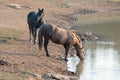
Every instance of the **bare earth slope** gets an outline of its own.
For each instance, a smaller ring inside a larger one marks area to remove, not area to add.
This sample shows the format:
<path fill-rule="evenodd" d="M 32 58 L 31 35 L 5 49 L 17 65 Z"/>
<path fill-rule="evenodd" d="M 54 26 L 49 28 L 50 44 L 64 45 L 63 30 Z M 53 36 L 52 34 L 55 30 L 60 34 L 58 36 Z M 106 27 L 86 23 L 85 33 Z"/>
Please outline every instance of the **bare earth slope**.
<path fill-rule="evenodd" d="M 95 14 L 95 16 L 102 16 L 106 17 L 111 16 L 120 16 L 119 12 L 120 8 L 119 9 L 120 3 L 118 2 L 106 2 L 99 0 L 94 1 L 94 0 L 88 1 L 90 0 L 82 0 L 84 1 L 78 0 L 68 0 L 70 1 L 64 0 L 0 0 L 0 79 L 15 80 L 34 80 L 38 79 L 38 75 L 36 78 L 36 74 L 41 75 L 45 73 L 62 74 L 66 69 L 66 63 L 61 60 L 61 56 L 64 56 L 64 49 L 61 45 L 57 45 L 53 43 L 49 42 L 49 51 L 51 55 L 51 57 L 46 57 L 45 55 L 44 48 L 40 54 L 39 52 L 38 45 L 32 45 L 29 41 L 29 37 L 28 26 L 26 20 L 27 14 L 31 11 L 37 11 L 37 8 L 43 8 L 45 9 L 45 13 L 44 20 L 46 23 L 52 23 L 59 26 L 63 28 L 67 28 L 68 29 L 79 22 L 85 21 L 87 18 L 91 18 L 91 16 L 89 15 Z"/>

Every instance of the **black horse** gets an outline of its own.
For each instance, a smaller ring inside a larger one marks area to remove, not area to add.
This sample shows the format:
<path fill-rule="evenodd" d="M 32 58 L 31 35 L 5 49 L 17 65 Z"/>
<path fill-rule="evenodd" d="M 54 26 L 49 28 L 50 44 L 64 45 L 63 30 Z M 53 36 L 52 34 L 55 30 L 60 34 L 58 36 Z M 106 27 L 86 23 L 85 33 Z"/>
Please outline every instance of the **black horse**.
<path fill-rule="evenodd" d="M 39 9 L 38 7 L 38 12 L 37 13 L 33 11 L 29 13 L 27 17 L 27 22 L 29 27 L 30 39 L 31 43 L 32 42 L 31 35 L 33 36 L 33 43 L 35 46 L 36 37 L 37 29 L 44 23 L 43 20 L 44 13 L 44 9 Z"/>
<path fill-rule="evenodd" d="M 69 30 L 66 30 L 58 27 L 52 24 L 44 24 L 40 26 L 40 29 L 38 35 L 39 48 L 40 52 L 42 48 L 43 38 L 44 36 L 44 47 L 46 52 L 46 56 L 50 56 L 48 52 L 47 45 L 48 47 L 49 40 L 50 40 L 55 43 L 58 44 L 62 44 L 64 46 L 65 50 L 65 59 L 67 62 L 67 57 L 69 50 L 73 45 L 76 51 L 76 55 L 82 60 L 84 59 L 84 49 L 82 43 L 82 42 L 77 35 L 77 34 Z"/>

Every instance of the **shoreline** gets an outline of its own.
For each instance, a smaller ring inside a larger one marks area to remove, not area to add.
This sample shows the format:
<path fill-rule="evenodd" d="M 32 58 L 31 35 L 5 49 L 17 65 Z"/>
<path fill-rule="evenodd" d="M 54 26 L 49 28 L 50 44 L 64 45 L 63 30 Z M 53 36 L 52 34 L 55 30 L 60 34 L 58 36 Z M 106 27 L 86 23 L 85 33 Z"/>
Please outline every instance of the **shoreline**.
<path fill-rule="evenodd" d="M 67 73 L 66 66 L 67 64 L 61 60 L 61 56 L 64 56 L 64 47 L 60 45 L 55 44 L 51 42 L 50 42 L 48 47 L 51 55 L 51 57 L 47 57 L 46 58 L 44 48 L 41 53 L 39 52 L 38 45 L 32 45 L 29 41 L 29 35 L 28 26 L 26 22 L 26 17 L 28 13 L 29 12 L 33 10 L 37 11 L 38 7 L 46 8 L 45 9 L 45 14 L 44 18 L 45 22 L 54 24 L 63 28 L 67 29 L 71 29 L 71 27 L 79 25 L 83 25 L 87 23 L 88 25 L 95 22 L 97 18 L 98 17 L 102 23 L 103 19 L 104 18 L 108 18 L 104 20 L 107 21 L 109 17 L 109 19 L 113 20 L 111 19 L 116 16 L 116 18 L 120 17 L 120 10 L 119 5 L 120 7 L 120 1 L 118 2 L 109 2 L 105 1 L 97 0 L 99 2 L 94 2 L 94 0 L 89 1 L 89 0 L 82 1 L 78 0 L 69 0 L 71 1 L 66 3 L 66 0 L 60 0 L 62 1 L 56 0 L 51 1 L 45 0 L 34 0 L 36 1 L 30 0 L 31 1 L 26 0 L 20 1 L 22 0 L 2 0 L 0 3 L 1 14 L 0 17 L 0 29 L 1 27 L 0 34 L 0 41 L 4 42 L 4 44 L 0 44 L 0 68 L 1 66 L 0 73 L 0 78 L 3 79 L 16 79 L 21 80 L 25 79 L 30 80 L 30 79 L 35 80 L 37 79 L 37 75 L 40 79 L 37 80 L 45 80 L 41 78 L 42 77 L 41 76 L 48 73 L 52 74 L 52 77 L 51 76 L 46 79 L 51 79 L 51 78 L 55 76 L 61 78 L 60 76 L 64 76 L 69 80 L 68 77 L 72 77 L 70 76 L 68 71 Z M 85 38 L 89 41 L 94 40 L 99 38 L 99 35 L 93 33 L 93 35 L 86 35 L 88 34 L 78 32 L 79 36 Z M 10 4 L 18 4 L 17 6 L 21 7 L 21 9 L 14 9 L 14 7 L 10 7 L 5 5 Z M 76 78 L 76 76 L 75 75 L 71 76 Z M 92 4 L 95 3 L 95 5 Z M 92 18 L 93 20 L 90 19 Z"/>

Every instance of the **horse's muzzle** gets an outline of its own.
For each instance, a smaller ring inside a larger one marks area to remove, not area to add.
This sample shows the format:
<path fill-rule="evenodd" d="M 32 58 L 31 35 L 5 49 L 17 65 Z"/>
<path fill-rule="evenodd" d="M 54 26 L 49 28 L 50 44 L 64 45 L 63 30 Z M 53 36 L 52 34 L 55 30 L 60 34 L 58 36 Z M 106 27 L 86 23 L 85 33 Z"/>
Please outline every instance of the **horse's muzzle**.
<path fill-rule="evenodd" d="M 84 57 L 80 57 L 80 60 L 84 60 Z"/>

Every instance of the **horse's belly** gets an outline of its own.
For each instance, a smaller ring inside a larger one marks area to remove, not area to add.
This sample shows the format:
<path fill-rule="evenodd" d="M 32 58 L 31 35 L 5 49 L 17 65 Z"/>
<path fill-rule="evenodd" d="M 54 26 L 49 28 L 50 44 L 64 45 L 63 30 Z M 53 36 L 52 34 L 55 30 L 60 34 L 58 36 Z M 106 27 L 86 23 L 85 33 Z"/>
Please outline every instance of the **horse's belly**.
<path fill-rule="evenodd" d="M 68 38 L 66 33 L 62 32 L 64 33 L 57 32 L 59 33 L 57 33 L 53 35 L 51 41 L 52 39 L 52 42 L 59 44 L 64 44 L 65 43 L 67 38 Z"/>
<path fill-rule="evenodd" d="M 61 44 L 61 41 L 56 39 L 52 39 L 52 43 L 53 42 L 57 44 Z"/>

